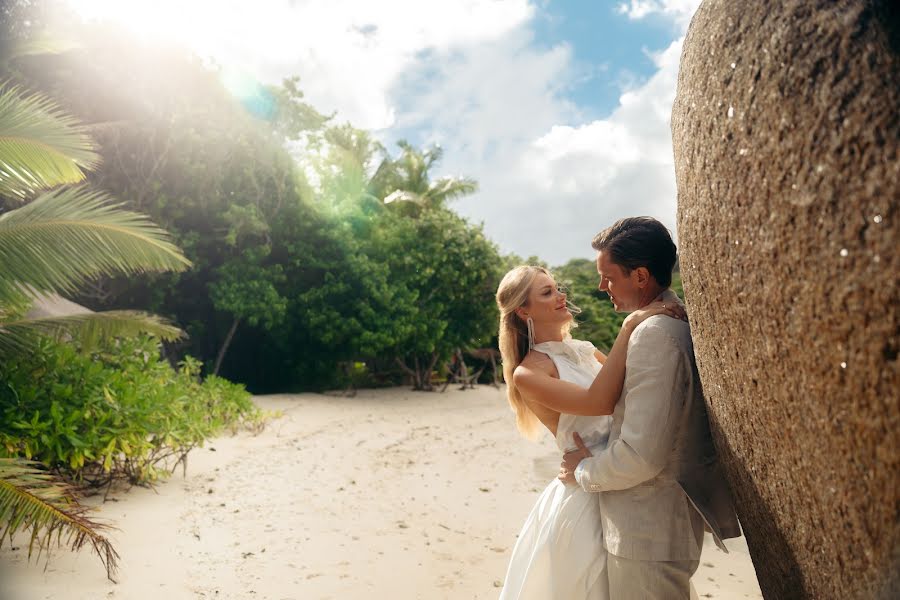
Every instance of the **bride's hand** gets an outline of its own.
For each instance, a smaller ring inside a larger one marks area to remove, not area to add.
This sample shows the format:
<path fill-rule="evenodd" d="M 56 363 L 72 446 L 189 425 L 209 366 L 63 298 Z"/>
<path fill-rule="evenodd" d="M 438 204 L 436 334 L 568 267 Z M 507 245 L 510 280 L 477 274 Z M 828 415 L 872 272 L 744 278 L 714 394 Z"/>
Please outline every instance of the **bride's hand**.
<path fill-rule="evenodd" d="M 632 329 L 634 328 L 649 317 L 662 314 L 674 318 L 687 321 L 687 314 L 684 305 L 679 301 L 668 300 L 664 301 L 660 300 L 656 300 L 643 308 L 633 312 L 626 318 L 623 325 Z"/>

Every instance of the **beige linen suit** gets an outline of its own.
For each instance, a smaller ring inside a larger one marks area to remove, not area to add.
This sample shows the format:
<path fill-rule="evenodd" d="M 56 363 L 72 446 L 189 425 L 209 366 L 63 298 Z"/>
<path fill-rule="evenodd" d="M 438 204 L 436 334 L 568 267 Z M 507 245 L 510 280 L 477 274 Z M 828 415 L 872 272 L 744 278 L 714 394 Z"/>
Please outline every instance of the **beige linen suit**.
<path fill-rule="evenodd" d="M 588 492 L 598 492 L 606 548 L 609 553 L 610 597 L 619 600 L 630 598 L 689 598 L 689 579 L 699 564 L 704 526 L 711 531 L 718 545 L 724 549 L 722 540 L 741 535 L 727 485 L 721 472 L 711 437 L 688 324 L 666 316 L 654 316 L 637 326 L 629 341 L 624 389 L 614 412 L 609 446 L 581 462 L 576 471 L 576 480 Z"/>

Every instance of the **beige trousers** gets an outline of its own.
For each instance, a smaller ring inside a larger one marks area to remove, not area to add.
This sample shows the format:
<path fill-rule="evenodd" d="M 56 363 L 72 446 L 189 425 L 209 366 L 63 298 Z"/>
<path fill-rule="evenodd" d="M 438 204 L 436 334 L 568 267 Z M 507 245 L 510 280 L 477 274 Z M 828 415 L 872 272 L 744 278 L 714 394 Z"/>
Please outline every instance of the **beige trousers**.
<path fill-rule="evenodd" d="M 644 561 L 627 559 L 608 554 L 609 598 L 616 600 L 690 600 L 691 594 L 690 579 L 699 566 L 699 561 Z"/>

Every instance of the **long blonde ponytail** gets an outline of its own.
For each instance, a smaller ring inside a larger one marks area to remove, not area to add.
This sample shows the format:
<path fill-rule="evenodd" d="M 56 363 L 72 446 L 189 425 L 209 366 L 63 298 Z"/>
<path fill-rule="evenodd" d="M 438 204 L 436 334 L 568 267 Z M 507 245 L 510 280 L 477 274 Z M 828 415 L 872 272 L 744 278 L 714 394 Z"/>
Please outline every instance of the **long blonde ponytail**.
<path fill-rule="evenodd" d="M 521 434 L 529 439 L 536 439 L 540 433 L 542 424 L 527 404 L 515 385 L 513 375 L 516 368 L 522 361 L 529 350 L 528 336 L 526 323 L 514 311 L 527 303 L 529 293 L 534 280 L 540 273 L 551 275 L 545 268 L 537 266 L 519 266 L 509 271 L 503 278 L 495 295 L 500 314 L 499 329 L 499 345 L 504 377 L 507 387 L 507 399 L 516 416 L 516 425 Z"/>

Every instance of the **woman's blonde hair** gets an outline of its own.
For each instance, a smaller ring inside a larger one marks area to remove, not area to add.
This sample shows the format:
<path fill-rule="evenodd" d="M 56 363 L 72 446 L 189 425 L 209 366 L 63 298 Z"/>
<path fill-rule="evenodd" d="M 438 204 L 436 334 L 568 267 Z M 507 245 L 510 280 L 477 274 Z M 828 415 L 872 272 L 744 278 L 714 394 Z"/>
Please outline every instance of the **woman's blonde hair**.
<path fill-rule="evenodd" d="M 541 431 L 541 422 L 527 404 L 515 385 L 513 375 L 516 368 L 522 361 L 529 350 L 527 324 L 515 313 L 516 309 L 527 305 L 530 292 L 535 278 L 542 273 L 552 277 L 548 270 L 539 266 L 518 266 L 507 273 L 500 282 L 496 295 L 496 301 L 500 313 L 499 330 L 499 346 L 504 376 L 507 386 L 507 399 L 516 416 L 516 424 L 519 431 L 528 439 L 535 439 Z"/>

